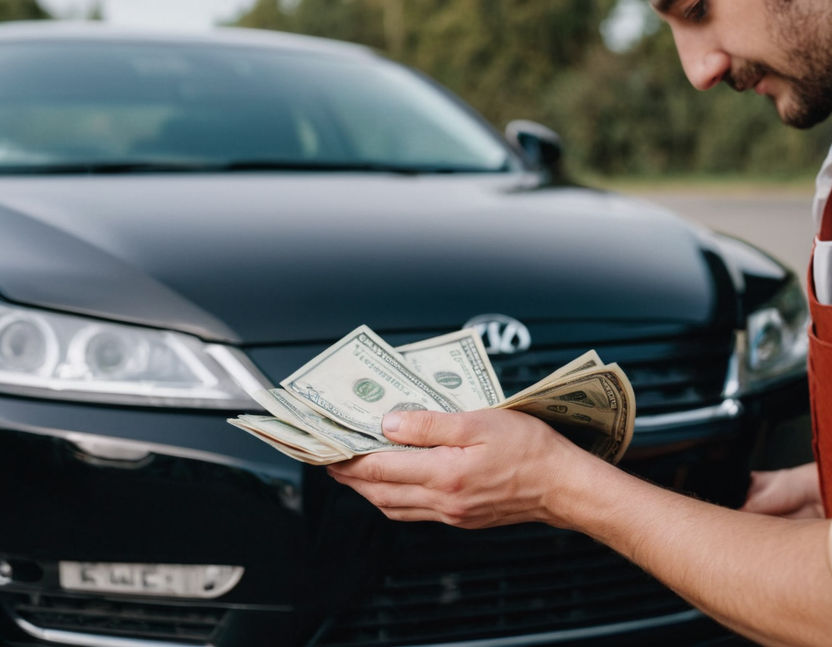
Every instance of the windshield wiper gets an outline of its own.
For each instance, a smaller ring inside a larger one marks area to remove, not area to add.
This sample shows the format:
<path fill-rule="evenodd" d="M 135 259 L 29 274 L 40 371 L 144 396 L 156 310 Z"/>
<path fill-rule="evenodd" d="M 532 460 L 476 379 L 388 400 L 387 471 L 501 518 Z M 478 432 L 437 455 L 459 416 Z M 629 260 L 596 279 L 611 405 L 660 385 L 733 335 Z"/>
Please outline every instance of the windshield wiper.
<path fill-rule="evenodd" d="M 252 160 L 234 160 L 227 162 L 221 170 L 230 171 L 284 170 L 291 171 L 327 172 L 354 172 L 387 173 L 407 175 L 467 173 L 485 173 L 504 172 L 509 170 L 508 158 L 501 166 L 494 168 L 468 166 L 433 164 L 402 164 L 383 162 L 368 162 L 364 161 L 348 162 L 311 162 L 295 161 L 289 162 L 278 160 L 250 159 Z"/>
<path fill-rule="evenodd" d="M 37 175 L 88 174 L 92 175 L 107 174 L 154 173 L 203 172 L 207 169 L 207 165 L 203 163 L 169 161 L 137 161 L 87 161 L 38 164 L 0 165 L 0 174 L 30 174 Z"/>
<path fill-rule="evenodd" d="M 227 162 L 222 169 L 226 171 L 283 171 L 330 172 L 361 172 L 378 173 L 417 174 L 427 172 L 420 167 L 381 163 L 361 162 L 286 162 L 278 160 L 265 160 L 253 159 L 251 160 L 235 160 Z"/>
<path fill-rule="evenodd" d="M 65 162 L 35 165 L 0 165 L 0 174 L 25 174 L 46 175 L 79 174 L 99 175 L 145 173 L 219 173 L 257 171 L 287 171 L 325 173 L 344 172 L 389 173 L 407 175 L 465 173 L 484 173 L 505 171 L 505 166 L 495 169 L 475 167 L 432 165 L 410 165 L 368 162 L 314 162 L 259 159 L 244 159 L 224 161 L 199 161 L 129 160 Z"/>

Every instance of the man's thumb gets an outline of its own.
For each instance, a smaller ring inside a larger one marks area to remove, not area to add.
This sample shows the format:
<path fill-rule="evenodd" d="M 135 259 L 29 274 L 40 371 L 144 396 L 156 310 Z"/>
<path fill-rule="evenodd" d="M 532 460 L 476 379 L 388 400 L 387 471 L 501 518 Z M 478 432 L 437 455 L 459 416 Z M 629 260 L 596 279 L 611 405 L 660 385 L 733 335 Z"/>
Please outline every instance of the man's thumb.
<path fill-rule="evenodd" d="M 394 411 L 385 415 L 382 422 L 382 429 L 386 437 L 393 441 L 398 443 L 422 447 L 431 447 L 443 445 L 452 446 L 462 446 L 467 445 L 464 421 L 464 417 L 458 414 L 423 411 Z"/>

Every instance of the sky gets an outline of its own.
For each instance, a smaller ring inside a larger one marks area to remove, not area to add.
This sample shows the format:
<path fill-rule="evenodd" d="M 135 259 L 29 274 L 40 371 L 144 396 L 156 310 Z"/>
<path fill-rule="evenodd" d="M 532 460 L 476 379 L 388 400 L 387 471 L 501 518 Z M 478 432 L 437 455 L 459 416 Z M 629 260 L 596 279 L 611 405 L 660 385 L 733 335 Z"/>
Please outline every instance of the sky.
<path fill-rule="evenodd" d="M 602 23 L 601 28 L 602 35 L 607 46 L 614 51 L 624 51 L 637 42 L 645 33 L 654 31 L 658 26 L 658 22 L 652 11 L 643 0 L 618 0 L 609 17 Z"/>
<path fill-rule="evenodd" d="M 256 0 L 99 0 L 105 20 L 110 23 L 125 26 L 185 30 L 198 30 L 207 28 L 219 22 L 228 21 L 253 5 Z M 42 7 L 57 17 L 84 17 L 95 4 L 97 0 L 39 0 Z"/>

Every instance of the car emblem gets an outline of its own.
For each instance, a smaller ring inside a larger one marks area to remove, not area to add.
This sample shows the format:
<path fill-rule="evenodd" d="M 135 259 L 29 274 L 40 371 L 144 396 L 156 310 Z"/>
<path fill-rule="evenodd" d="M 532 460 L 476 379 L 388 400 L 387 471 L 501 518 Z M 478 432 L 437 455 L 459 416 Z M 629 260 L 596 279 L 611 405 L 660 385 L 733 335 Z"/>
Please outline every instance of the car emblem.
<path fill-rule="evenodd" d="M 531 345 L 531 337 L 528 328 L 518 320 L 501 314 L 487 314 L 473 317 L 464 324 L 463 328 L 474 328 L 480 335 L 489 355 L 504 355 L 527 351 Z"/>

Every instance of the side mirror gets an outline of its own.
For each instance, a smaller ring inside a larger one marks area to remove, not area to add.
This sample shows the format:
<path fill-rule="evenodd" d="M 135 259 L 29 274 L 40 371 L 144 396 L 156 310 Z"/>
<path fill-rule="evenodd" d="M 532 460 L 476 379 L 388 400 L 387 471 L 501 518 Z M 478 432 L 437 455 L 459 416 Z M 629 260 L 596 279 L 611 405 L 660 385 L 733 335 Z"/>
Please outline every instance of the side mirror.
<path fill-rule="evenodd" d="M 547 171 L 554 179 L 561 174 L 562 145 L 560 135 L 545 126 L 535 122 L 526 120 L 513 120 L 505 127 L 505 136 L 508 142 L 516 149 L 539 170 Z"/>

